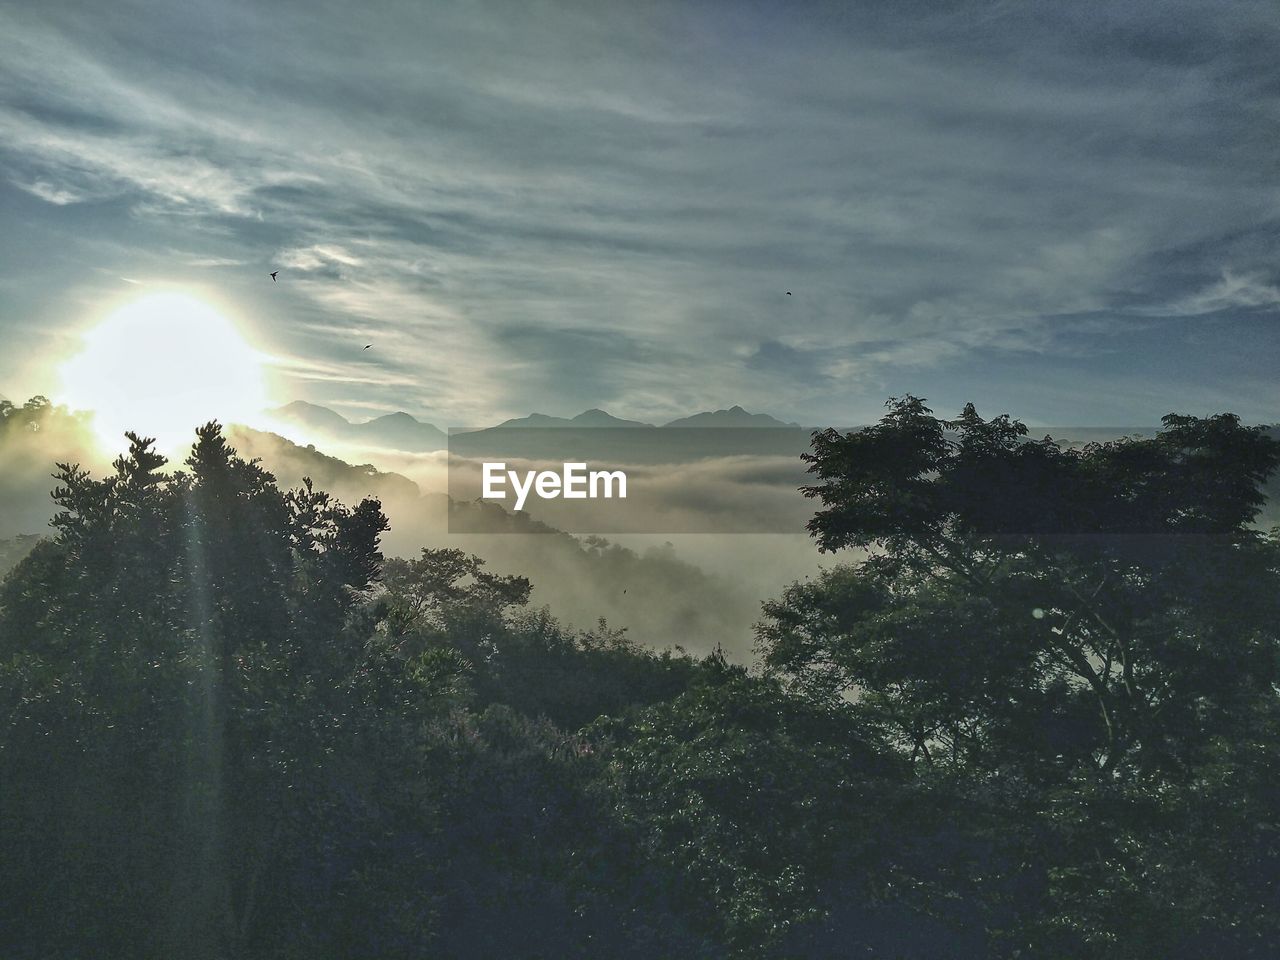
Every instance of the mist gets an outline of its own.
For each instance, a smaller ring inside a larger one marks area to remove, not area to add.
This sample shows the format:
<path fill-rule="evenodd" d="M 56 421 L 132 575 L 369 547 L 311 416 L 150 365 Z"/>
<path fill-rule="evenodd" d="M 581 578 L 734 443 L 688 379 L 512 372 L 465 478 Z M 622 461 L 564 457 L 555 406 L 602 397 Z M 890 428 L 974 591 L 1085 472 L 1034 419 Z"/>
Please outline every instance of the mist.
<path fill-rule="evenodd" d="M 568 626 L 587 629 L 602 619 L 645 646 L 706 653 L 718 647 L 739 663 L 752 660 L 753 628 L 762 601 L 778 594 L 788 583 L 818 573 L 820 556 L 805 533 L 800 513 L 793 534 L 665 534 L 569 535 L 535 512 L 516 516 L 494 505 L 460 504 L 446 496 L 446 455 L 373 450 L 379 464 L 351 462 L 271 433 L 234 425 L 225 430 L 230 441 L 246 459 L 260 459 L 282 487 L 298 487 L 305 477 L 349 506 L 367 497 L 377 497 L 392 524 L 382 543 L 386 556 L 414 557 L 424 548 L 454 547 L 482 557 L 492 572 L 527 576 L 533 584 L 532 605 L 546 608 Z M 0 440 L 0 574 L 15 564 L 48 529 L 55 507 L 50 495 L 56 462 L 78 463 L 99 477 L 110 471 L 114 454 L 103 453 L 95 440 L 89 415 L 42 404 L 7 419 Z M 735 458 L 689 466 L 684 523 L 701 523 L 696 504 L 715 500 L 717 490 L 736 509 L 751 510 L 752 470 Z M 463 517 L 469 533 L 450 533 L 451 514 L 456 528 Z M 181 469 L 181 460 L 175 455 L 169 468 Z M 790 500 L 806 503 L 792 488 Z M 348 457 L 371 452 L 346 449 Z"/>

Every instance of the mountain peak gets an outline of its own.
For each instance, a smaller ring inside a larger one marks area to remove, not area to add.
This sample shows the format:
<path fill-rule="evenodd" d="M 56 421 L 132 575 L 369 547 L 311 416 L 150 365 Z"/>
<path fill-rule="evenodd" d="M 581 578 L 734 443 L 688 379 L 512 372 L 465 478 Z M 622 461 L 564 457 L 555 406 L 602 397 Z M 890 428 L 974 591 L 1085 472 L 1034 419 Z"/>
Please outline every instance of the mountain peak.
<path fill-rule="evenodd" d="M 700 413 L 687 417 L 677 419 L 663 425 L 668 428 L 695 427 L 709 428 L 730 427 L 783 428 L 798 428 L 799 424 L 785 422 L 764 413 L 751 414 L 738 404 L 730 408 Z"/>
<path fill-rule="evenodd" d="M 579 427 L 645 427 L 652 428 L 651 424 L 618 418 L 599 408 L 591 408 L 571 418 L 552 416 L 535 412 L 525 417 L 506 420 L 497 426 L 501 428 L 521 428 L 554 427 L 564 428 Z"/>
<path fill-rule="evenodd" d="M 315 427 L 343 428 L 351 426 L 350 422 L 340 414 L 326 407 L 301 400 L 295 400 L 281 407 L 267 411 L 271 415 L 286 420 Z"/>
<path fill-rule="evenodd" d="M 412 452 L 428 452 L 447 448 L 447 439 L 444 433 L 431 424 L 422 422 L 402 410 L 355 424 L 331 409 L 304 401 L 294 401 L 286 405 L 268 412 L 279 420 L 300 426 L 317 442 L 336 440 L 346 443 L 390 448 Z"/>
<path fill-rule="evenodd" d="M 651 424 L 618 418 L 599 408 L 591 408 L 572 418 L 571 422 L 578 425 L 616 427 L 651 427 Z"/>
<path fill-rule="evenodd" d="M 525 417 L 508 419 L 497 425 L 500 428 L 545 427 L 565 426 L 571 423 L 568 419 L 534 412 Z"/>

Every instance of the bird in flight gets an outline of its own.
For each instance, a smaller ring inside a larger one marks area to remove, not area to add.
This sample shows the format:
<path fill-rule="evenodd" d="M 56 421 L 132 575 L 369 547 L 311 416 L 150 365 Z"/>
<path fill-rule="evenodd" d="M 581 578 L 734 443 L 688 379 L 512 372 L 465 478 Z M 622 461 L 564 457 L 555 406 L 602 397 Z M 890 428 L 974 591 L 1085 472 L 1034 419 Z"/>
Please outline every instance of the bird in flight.
<path fill-rule="evenodd" d="M 786 294 L 786 295 L 790 296 L 792 295 L 791 291 L 787 291 Z"/>
<path fill-rule="evenodd" d="M 273 281 L 276 282 L 277 280 L 278 271 L 274 271 L 269 274 Z"/>
<path fill-rule="evenodd" d="M 371 348 L 372 344 L 368 344 L 363 347 L 363 351 Z"/>

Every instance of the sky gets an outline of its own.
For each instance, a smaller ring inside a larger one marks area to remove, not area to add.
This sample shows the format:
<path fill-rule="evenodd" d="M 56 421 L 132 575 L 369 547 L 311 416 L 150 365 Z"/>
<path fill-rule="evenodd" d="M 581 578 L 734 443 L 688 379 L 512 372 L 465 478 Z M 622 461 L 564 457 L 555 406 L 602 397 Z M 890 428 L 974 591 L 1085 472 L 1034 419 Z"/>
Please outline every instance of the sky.
<path fill-rule="evenodd" d="M 393 2 L 0 3 L 0 396 L 57 395 L 59 368 L 103 312 L 151 289 L 182 289 L 230 316 L 269 361 L 272 401 L 312 400 L 357 419 L 399 409 L 443 426 L 481 425 L 534 411 L 564 416 L 592 407 L 652 422 L 735 404 L 806 424 L 867 422 L 890 396 L 914 393 L 945 414 L 972 400 L 985 415 L 1009 412 L 1035 425 L 1146 424 L 1171 411 L 1204 415 L 1230 409 L 1250 421 L 1280 421 L 1280 7 L 1273 3 L 1113 3 Z M 153 359 L 138 345 L 139 378 Z"/>

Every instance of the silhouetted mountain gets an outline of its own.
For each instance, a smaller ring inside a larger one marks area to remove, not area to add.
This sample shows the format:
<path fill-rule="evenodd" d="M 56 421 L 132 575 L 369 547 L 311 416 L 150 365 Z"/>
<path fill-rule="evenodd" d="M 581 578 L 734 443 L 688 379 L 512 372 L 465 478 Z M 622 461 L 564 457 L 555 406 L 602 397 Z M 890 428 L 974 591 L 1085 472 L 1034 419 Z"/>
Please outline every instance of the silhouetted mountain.
<path fill-rule="evenodd" d="M 618 418 L 598 408 L 592 408 L 572 418 L 572 424 L 579 426 L 596 426 L 622 428 L 648 428 L 652 429 L 654 425 L 649 423 Z"/>
<path fill-rule="evenodd" d="M 379 417 L 362 424 L 354 425 L 357 430 L 365 431 L 397 449 L 419 452 L 443 448 L 445 433 L 433 425 L 421 422 L 403 411 Z"/>
<path fill-rule="evenodd" d="M 321 439 L 335 439 L 345 442 L 388 447 L 409 452 L 428 452 L 446 448 L 446 433 L 433 425 L 422 422 L 403 412 L 392 413 L 361 423 L 354 423 L 329 408 L 303 401 L 295 401 L 268 413 L 283 423 L 294 424 L 319 434 Z M 535 412 L 523 417 L 509 419 L 495 426 L 463 431 L 472 434 L 493 430 L 537 428 L 626 428 L 655 429 L 655 424 L 620 418 L 598 408 L 591 408 L 571 418 L 548 415 Z M 750 413 L 736 405 L 730 408 L 699 413 L 667 422 L 663 427 L 687 427 L 710 428 L 732 427 L 799 428 L 799 424 L 786 422 L 764 413 Z"/>
<path fill-rule="evenodd" d="M 808 448 L 808 432 L 766 414 L 752 414 L 739 407 L 696 414 L 670 422 L 666 427 L 697 429 L 660 429 L 649 423 L 621 418 L 595 407 L 570 418 L 535 413 L 488 427 L 453 431 L 451 436 L 400 411 L 362 423 L 352 423 L 331 409 L 298 400 L 269 413 L 284 427 L 298 425 L 302 441 L 346 446 L 346 452 L 377 462 L 379 449 L 411 453 L 426 453 L 448 449 L 460 457 L 541 460 L 585 459 L 617 463 L 681 463 L 719 456 L 798 456 Z M 763 428 L 744 434 L 731 428 Z"/>
<path fill-rule="evenodd" d="M 798 428 L 800 424 L 781 421 L 767 414 L 753 414 L 736 405 L 726 410 L 722 409 L 712 412 L 704 412 L 674 420 L 662 426 L 666 428 L 684 428 L 688 427 L 707 428 L 735 427 Z"/>
<path fill-rule="evenodd" d="M 304 401 L 298 400 L 269 412 L 272 416 L 318 430 L 337 432 L 350 428 L 354 425 L 331 409 Z"/>
<path fill-rule="evenodd" d="M 303 401 L 295 401 L 268 413 L 283 423 L 299 426 L 318 435 L 315 439 L 330 440 L 373 447 L 383 447 L 410 452 L 429 452 L 447 448 L 447 438 L 444 432 L 434 425 L 422 422 L 403 412 L 388 414 L 362 423 L 353 423 L 333 410 Z"/>
<path fill-rule="evenodd" d="M 276 434 L 233 424 L 224 430 L 228 439 L 245 457 L 261 459 L 283 485 L 290 487 L 298 485 L 305 476 L 311 478 L 317 487 L 333 494 L 343 501 L 353 503 L 368 495 L 385 501 L 414 500 L 420 496 L 419 485 L 399 474 L 379 470 L 370 464 L 353 464 L 325 454 L 311 445 L 302 446 Z"/>
<path fill-rule="evenodd" d="M 507 420 L 498 425 L 498 429 L 507 428 L 568 428 L 591 427 L 626 428 L 647 428 L 651 429 L 655 426 L 648 423 L 618 418 L 598 408 L 592 408 L 572 418 L 564 418 L 535 413 L 526 417 Z"/>

